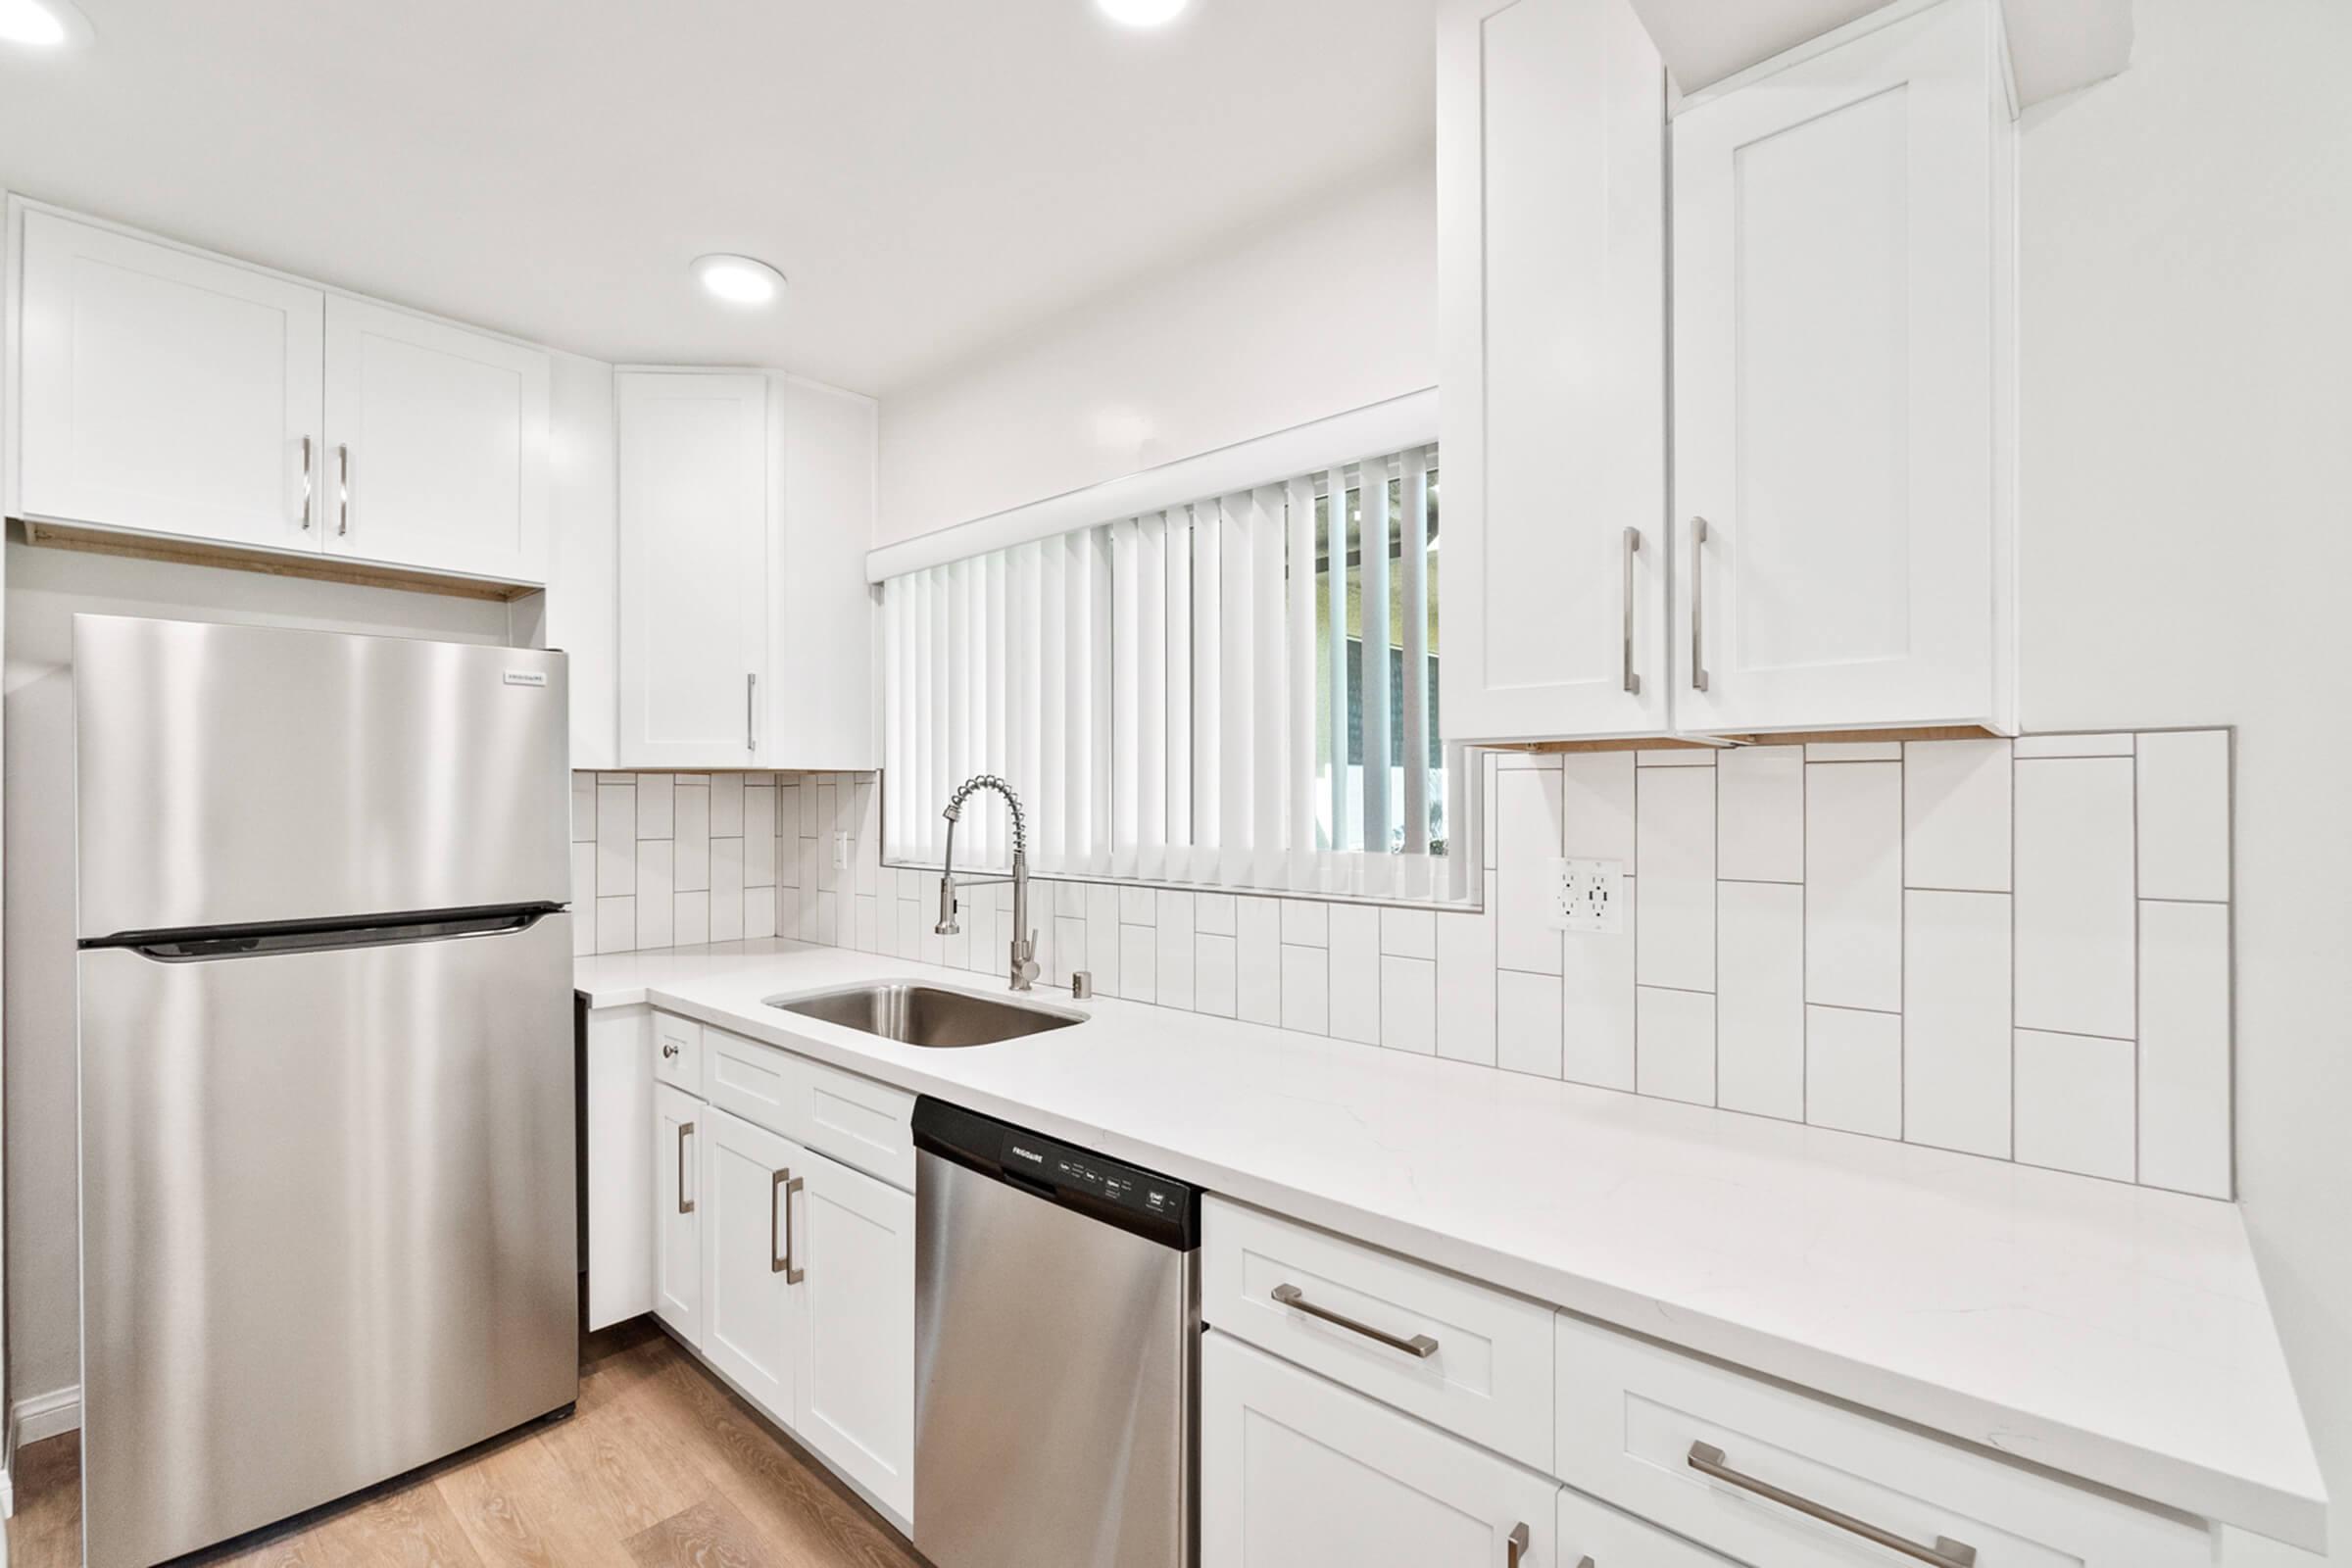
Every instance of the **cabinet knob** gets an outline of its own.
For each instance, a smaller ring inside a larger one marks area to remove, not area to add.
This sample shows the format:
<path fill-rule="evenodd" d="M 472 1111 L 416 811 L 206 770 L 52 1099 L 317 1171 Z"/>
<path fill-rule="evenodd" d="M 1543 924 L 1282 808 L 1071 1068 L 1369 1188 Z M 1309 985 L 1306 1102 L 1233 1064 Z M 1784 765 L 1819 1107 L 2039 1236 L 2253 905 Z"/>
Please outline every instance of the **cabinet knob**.
<path fill-rule="evenodd" d="M 674 1058 L 679 1054 L 680 1049 L 675 1041 L 665 1041 L 662 1047 L 662 1054 L 665 1059 Z"/>

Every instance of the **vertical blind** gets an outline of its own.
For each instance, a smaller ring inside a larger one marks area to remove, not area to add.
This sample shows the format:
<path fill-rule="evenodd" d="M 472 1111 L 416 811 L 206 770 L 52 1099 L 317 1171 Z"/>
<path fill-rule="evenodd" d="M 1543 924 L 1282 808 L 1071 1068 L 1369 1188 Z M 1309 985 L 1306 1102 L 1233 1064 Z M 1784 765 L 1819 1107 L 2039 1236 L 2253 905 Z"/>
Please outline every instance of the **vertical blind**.
<path fill-rule="evenodd" d="M 1475 802 L 1460 747 L 1437 751 L 1431 574 L 1437 449 L 1418 447 L 925 568 L 883 582 L 886 851 L 895 861 L 937 863 L 945 826 L 939 811 L 958 781 L 980 772 L 1003 774 L 1027 806 L 1032 869 L 1040 872 L 1418 900 L 1468 896 L 1467 855 L 1446 854 Z M 983 805 L 958 826 L 958 854 L 974 865 L 1003 865 L 1011 853 L 1003 809 Z"/>

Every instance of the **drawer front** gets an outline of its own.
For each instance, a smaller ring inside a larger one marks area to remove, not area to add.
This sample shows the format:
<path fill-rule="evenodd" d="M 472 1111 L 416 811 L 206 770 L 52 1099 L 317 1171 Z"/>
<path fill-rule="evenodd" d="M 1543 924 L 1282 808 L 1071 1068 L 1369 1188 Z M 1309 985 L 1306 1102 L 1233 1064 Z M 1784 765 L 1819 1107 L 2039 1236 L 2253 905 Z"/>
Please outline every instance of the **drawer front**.
<path fill-rule="evenodd" d="M 703 1094 L 703 1026 L 697 1022 L 657 1010 L 652 1013 L 651 1033 L 655 1075 L 658 1080 L 697 1095 Z"/>
<path fill-rule="evenodd" d="M 711 1103 L 906 1191 L 912 1191 L 914 1163 L 910 1127 L 913 1095 L 712 1027 L 705 1029 L 703 1086 Z"/>
<path fill-rule="evenodd" d="M 1975 1568 L 2186 1568 L 2212 1559 L 2202 1526 L 2034 1473 L 1991 1455 L 1886 1423 L 1561 1313 L 1558 1319 L 1558 1475 L 1571 1485 L 1757 1568 L 1883 1568 L 1899 1561 L 1963 1563 L 1972 1547 Z"/>
<path fill-rule="evenodd" d="M 1397 1257 L 1213 1198 L 1204 1203 L 1202 1316 L 1216 1327 L 1540 1470 L 1552 1468 L 1553 1311 Z"/>
<path fill-rule="evenodd" d="M 1203 1337 L 1201 1371 L 1200 1568 L 1309 1568 L 1343 1564 L 1349 1568 L 1553 1568 L 1556 1488 L 1544 1478 L 1214 1331 Z"/>
<path fill-rule="evenodd" d="M 1558 1497 L 1556 1559 L 1561 1568 L 1736 1568 L 1729 1560 L 1563 1487 Z"/>

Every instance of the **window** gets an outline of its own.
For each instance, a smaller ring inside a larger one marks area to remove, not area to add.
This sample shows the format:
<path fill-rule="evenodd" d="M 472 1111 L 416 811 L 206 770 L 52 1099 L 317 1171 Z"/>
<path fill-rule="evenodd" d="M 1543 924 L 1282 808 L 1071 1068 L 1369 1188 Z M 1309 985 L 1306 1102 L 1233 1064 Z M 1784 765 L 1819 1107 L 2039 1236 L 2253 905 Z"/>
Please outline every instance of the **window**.
<path fill-rule="evenodd" d="M 1447 804 L 1464 800 L 1461 749 L 1443 747 L 1438 720 L 1440 493 L 1436 449 L 1419 447 L 908 572 L 883 583 L 887 855 L 896 861 L 937 863 L 945 828 L 939 810 L 957 782 L 977 772 L 1002 773 L 1026 803 L 1031 868 L 1040 872 L 1404 899 L 1465 897 L 1469 857 L 1447 856 L 1457 836 Z M 987 808 L 959 826 L 959 853 L 996 866 L 1009 859 L 1009 820 Z"/>

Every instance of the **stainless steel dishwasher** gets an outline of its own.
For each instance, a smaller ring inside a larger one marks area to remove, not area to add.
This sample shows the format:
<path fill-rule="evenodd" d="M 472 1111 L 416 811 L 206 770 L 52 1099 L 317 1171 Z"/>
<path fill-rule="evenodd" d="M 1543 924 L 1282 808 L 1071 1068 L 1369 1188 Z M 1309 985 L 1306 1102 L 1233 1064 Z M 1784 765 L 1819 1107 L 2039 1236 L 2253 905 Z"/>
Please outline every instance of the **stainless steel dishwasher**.
<path fill-rule="evenodd" d="M 911 1122 L 918 1155 L 914 1544 L 938 1568 L 1184 1568 L 1195 1562 L 1200 1206 L 1198 1190 L 926 1097 L 918 1100 Z"/>

